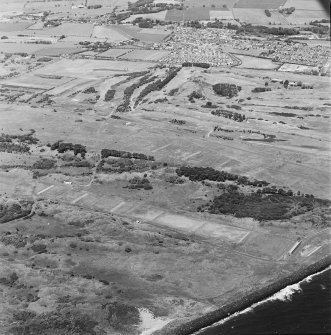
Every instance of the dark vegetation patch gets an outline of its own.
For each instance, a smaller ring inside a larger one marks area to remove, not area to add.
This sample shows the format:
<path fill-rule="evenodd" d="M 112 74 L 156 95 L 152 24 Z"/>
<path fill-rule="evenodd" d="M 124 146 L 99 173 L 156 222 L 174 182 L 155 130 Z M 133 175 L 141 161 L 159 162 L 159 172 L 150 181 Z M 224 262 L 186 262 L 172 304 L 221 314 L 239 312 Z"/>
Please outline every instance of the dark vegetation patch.
<path fill-rule="evenodd" d="M 182 62 L 182 67 L 199 67 L 203 68 L 208 69 L 211 65 L 207 63 L 201 63 L 193 62 L 195 63 L 189 62 L 184 62 L 183 64 Z"/>
<path fill-rule="evenodd" d="M 269 114 L 280 116 L 287 117 L 295 117 L 298 115 L 294 113 L 289 113 L 283 112 L 285 113 L 281 112 L 270 112 Z"/>
<path fill-rule="evenodd" d="M 9 201 L 0 203 L 0 223 L 4 223 L 15 219 L 23 217 L 29 214 L 31 210 L 33 201 L 24 200 L 20 200 L 18 201 Z"/>
<path fill-rule="evenodd" d="M 94 87 L 90 87 L 81 92 L 87 94 L 97 93 L 96 89 Z"/>
<path fill-rule="evenodd" d="M 191 103 L 192 103 L 196 100 L 193 99 L 203 99 L 204 97 L 200 92 L 194 91 L 193 92 L 189 94 L 188 98 Z"/>
<path fill-rule="evenodd" d="M 23 236 L 20 234 L 13 234 L 9 232 L 5 233 L 0 235 L 0 241 L 5 245 L 11 245 L 15 247 L 16 248 L 22 248 L 26 246 L 27 244 L 27 238 Z"/>
<path fill-rule="evenodd" d="M 241 86 L 238 86 L 234 84 L 223 83 L 219 83 L 214 85 L 213 84 L 213 89 L 216 94 L 221 96 L 231 98 L 237 96 L 238 94 L 241 90 Z"/>
<path fill-rule="evenodd" d="M 159 91 L 165 87 L 171 80 L 175 78 L 177 74 L 180 70 L 181 69 L 176 67 L 172 67 L 168 69 L 166 77 L 163 79 L 159 79 L 146 86 L 141 92 L 136 100 L 135 105 L 136 106 L 138 105 L 140 101 L 141 101 L 150 93 L 154 91 Z"/>
<path fill-rule="evenodd" d="M 11 135 L 2 133 L 0 137 L 0 151 L 5 152 L 12 153 L 10 152 L 26 153 L 30 151 L 30 149 L 29 145 L 33 144 L 37 144 L 39 140 L 35 137 L 33 135 L 35 132 L 32 128 L 29 133 L 20 135 Z"/>
<path fill-rule="evenodd" d="M 310 106 L 284 106 L 283 108 L 289 109 L 300 110 L 308 111 L 312 111 L 314 108 Z"/>
<path fill-rule="evenodd" d="M 206 180 L 220 182 L 230 181 L 234 181 L 240 185 L 248 185 L 257 187 L 261 187 L 269 185 L 269 183 L 265 181 L 253 180 L 249 180 L 246 176 L 242 176 L 224 171 L 219 171 L 214 169 L 210 167 L 197 167 L 183 166 L 175 170 L 178 176 L 183 176 L 187 177 L 192 181 L 204 181 Z"/>
<path fill-rule="evenodd" d="M 51 169 L 55 167 L 56 163 L 56 161 L 52 159 L 46 158 L 42 158 L 33 164 L 32 167 L 34 169 Z"/>
<path fill-rule="evenodd" d="M 35 335 L 56 334 L 67 334 L 96 335 L 95 327 L 98 323 L 91 318 L 88 314 L 84 314 L 79 311 L 71 309 L 62 309 L 55 311 L 38 315 L 37 315 L 32 312 L 23 311 L 14 313 L 12 322 L 17 324 L 10 330 L 16 335 L 27 334 Z"/>
<path fill-rule="evenodd" d="M 217 116 L 221 116 L 228 119 L 232 119 L 234 121 L 239 122 L 243 122 L 246 118 L 247 117 L 243 114 L 238 113 L 223 109 L 219 109 L 211 111 L 211 114 Z"/>
<path fill-rule="evenodd" d="M 174 96 L 177 92 L 178 94 L 179 88 L 173 88 L 175 89 L 171 89 L 168 94 L 170 96 Z"/>
<path fill-rule="evenodd" d="M 0 280 L 0 284 L 1 284 L 12 287 L 16 283 L 19 278 L 17 274 L 15 273 L 17 272 L 15 272 L 11 273 L 8 277 L 1 277 Z"/>
<path fill-rule="evenodd" d="M 321 200 L 297 196 L 286 196 L 278 194 L 266 195 L 256 193 L 252 193 L 247 195 L 236 191 L 231 191 L 215 197 L 211 203 L 207 205 L 207 211 L 213 214 L 229 214 L 238 217 L 250 217 L 259 220 L 274 220 L 287 219 L 292 217 L 312 210 L 316 206 L 321 205 Z"/>
<path fill-rule="evenodd" d="M 132 189 L 142 189 L 149 190 L 153 189 L 153 188 L 150 182 L 147 178 L 133 177 L 135 178 L 133 178 L 129 180 L 129 184 L 127 187 L 127 188 Z"/>
<path fill-rule="evenodd" d="M 251 91 L 254 93 L 259 93 L 264 92 L 271 91 L 271 88 L 267 87 L 256 87 Z"/>
<path fill-rule="evenodd" d="M 153 156 L 148 156 L 144 154 L 140 153 L 133 153 L 125 151 L 116 150 L 112 149 L 102 149 L 101 152 L 101 156 L 102 158 L 106 158 L 110 156 L 123 158 L 127 158 L 131 159 L 132 158 L 136 159 L 153 161 L 155 160 Z"/>
<path fill-rule="evenodd" d="M 130 106 L 131 98 L 135 90 L 144 85 L 150 82 L 155 80 L 157 77 L 152 76 L 151 78 L 149 74 L 145 74 L 137 83 L 133 83 L 130 87 L 129 85 L 124 91 L 124 93 L 123 102 L 118 106 L 117 107 L 116 112 L 126 112 L 130 111 Z"/>
<path fill-rule="evenodd" d="M 173 119 L 168 122 L 179 125 L 183 125 L 187 123 L 185 122 L 187 121 L 183 120 L 178 119 L 180 120 L 174 119 Z"/>
<path fill-rule="evenodd" d="M 132 327 L 137 327 L 140 322 L 140 314 L 138 309 L 134 306 L 118 302 L 115 302 L 107 307 L 107 319 L 109 323 L 115 330 L 120 331 L 132 331 Z"/>
<path fill-rule="evenodd" d="M 116 91 L 117 90 L 110 90 L 112 89 L 108 90 L 107 91 L 105 95 L 104 101 L 110 101 L 114 98 Z"/>
<path fill-rule="evenodd" d="M 98 172 L 111 173 L 135 172 L 143 172 L 147 171 L 151 169 L 154 170 L 160 167 L 161 163 L 145 160 L 139 159 L 119 158 L 114 159 L 102 159 L 98 165 L 97 170 Z"/>
<path fill-rule="evenodd" d="M 56 150 L 60 153 L 63 153 L 67 151 L 73 151 L 75 156 L 79 154 L 80 154 L 82 158 L 85 158 L 85 154 L 87 153 L 86 147 L 80 144 L 78 144 L 66 143 L 61 140 L 56 142 L 51 145 L 51 150 Z"/>

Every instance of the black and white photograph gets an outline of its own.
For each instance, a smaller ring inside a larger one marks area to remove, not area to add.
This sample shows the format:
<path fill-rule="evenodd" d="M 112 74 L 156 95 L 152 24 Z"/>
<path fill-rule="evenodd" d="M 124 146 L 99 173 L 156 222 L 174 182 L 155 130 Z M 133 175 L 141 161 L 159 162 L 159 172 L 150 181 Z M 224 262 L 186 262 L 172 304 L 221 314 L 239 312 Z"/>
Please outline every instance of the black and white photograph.
<path fill-rule="evenodd" d="M 331 159 L 330 0 L 0 0 L 0 335 L 214 335 L 331 334 Z"/>

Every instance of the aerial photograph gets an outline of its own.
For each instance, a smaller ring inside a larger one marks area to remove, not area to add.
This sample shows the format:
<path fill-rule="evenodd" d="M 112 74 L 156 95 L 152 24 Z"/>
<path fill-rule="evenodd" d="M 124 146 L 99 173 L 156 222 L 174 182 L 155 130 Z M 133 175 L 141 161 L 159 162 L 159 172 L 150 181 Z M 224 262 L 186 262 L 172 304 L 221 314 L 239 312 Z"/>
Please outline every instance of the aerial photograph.
<path fill-rule="evenodd" d="M 0 0 L 0 335 L 197 335 L 302 334 L 331 333 L 331 185 L 330 1 L 311 0 Z"/>

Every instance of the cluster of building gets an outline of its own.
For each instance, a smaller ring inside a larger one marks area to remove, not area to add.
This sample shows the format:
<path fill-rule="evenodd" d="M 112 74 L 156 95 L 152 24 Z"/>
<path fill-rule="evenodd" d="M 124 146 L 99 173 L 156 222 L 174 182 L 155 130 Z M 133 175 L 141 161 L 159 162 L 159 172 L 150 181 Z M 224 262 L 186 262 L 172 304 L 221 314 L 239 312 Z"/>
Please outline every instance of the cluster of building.
<path fill-rule="evenodd" d="M 329 48 L 319 45 L 311 47 L 307 46 L 305 43 L 288 41 L 276 39 L 235 39 L 231 38 L 224 41 L 224 44 L 238 50 L 246 50 L 244 51 L 255 50 L 260 51 L 260 55 L 274 60 L 278 62 L 283 62 L 314 66 L 323 65 L 327 60 L 329 56 Z"/>
<path fill-rule="evenodd" d="M 157 46 L 157 48 L 170 51 L 170 54 L 161 60 L 162 62 L 169 63 L 181 64 L 185 62 L 192 62 L 207 63 L 213 66 L 230 66 L 235 64 L 235 60 L 223 51 L 221 43 L 220 43 L 228 33 L 226 29 L 222 30 L 208 29 L 195 29 L 183 27 L 178 27 L 167 41 Z"/>
<path fill-rule="evenodd" d="M 322 66 L 327 62 L 329 55 L 329 47 L 318 45 L 310 47 L 303 43 L 299 42 L 295 42 L 277 38 L 267 38 L 249 37 L 243 38 L 236 35 L 234 30 L 212 28 L 198 29 L 187 27 L 177 27 L 169 39 L 155 47 L 158 49 L 164 49 L 172 52 L 162 60 L 165 62 L 175 63 L 192 62 L 205 62 L 215 66 L 235 65 L 235 61 L 226 53 L 236 50 L 242 51 L 253 56 L 260 56 L 272 59 L 277 62 L 298 64 L 312 66 Z"/>

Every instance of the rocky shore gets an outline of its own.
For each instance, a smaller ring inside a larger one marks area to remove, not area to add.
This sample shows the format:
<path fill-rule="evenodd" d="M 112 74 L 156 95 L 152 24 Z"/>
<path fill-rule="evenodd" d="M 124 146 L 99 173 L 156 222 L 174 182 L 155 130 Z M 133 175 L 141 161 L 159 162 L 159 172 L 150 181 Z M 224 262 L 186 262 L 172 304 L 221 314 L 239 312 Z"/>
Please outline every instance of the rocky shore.
<path fill-rule="evenodd" d="M 190 335 L 199 330 L 223 319 L 234 313 L 245 309 L 251 306 L 251 305 L 267 298 L 289 285 L 294 284 L 315 273 L 321 271 L 331 265 L 331 255 L 328 255 L 316 263 L 303 267 L 289 275 L 278 280 L 273 283 L 261 288 L 257 291 L 256 290 L 244 296 L 240 297 L 216 310 L 209 313 L 203 316 L 178 326 L 179 325 L 171 325 L 153 334 L 156 335 Z"/>

